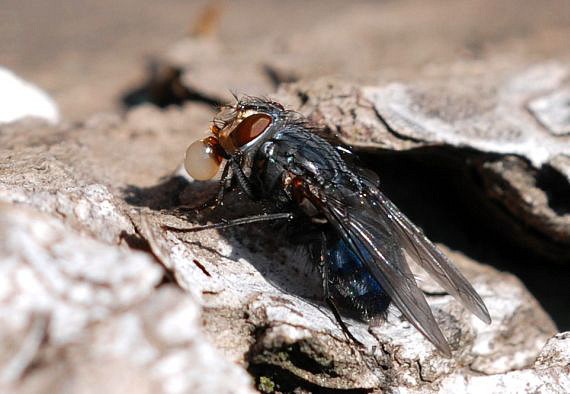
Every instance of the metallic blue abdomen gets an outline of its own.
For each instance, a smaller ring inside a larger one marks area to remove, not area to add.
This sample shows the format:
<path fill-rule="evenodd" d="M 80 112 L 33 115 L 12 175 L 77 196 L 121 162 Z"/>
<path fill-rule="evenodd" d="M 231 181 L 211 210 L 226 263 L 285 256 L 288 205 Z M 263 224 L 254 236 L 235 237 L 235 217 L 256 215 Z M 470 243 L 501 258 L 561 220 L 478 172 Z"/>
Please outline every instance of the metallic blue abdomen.
<path fill-rule="evenodd" d="M 327 254 L 328 264 L 325 265 L 328 273 L 329 283 L 335 299 L 339 299 L 343 305 L 354 307 L 358 312 L 359 317 L 369 320 L 386 312 L 390 302 L 390 298 L 383 289 L 381 285 L 372 275 L 367 269 L 362 261 L 347 245 L 343 239 L 336 239 L 329 243 Z M 366 259 L 366 253 L 364 248 L 359 249 L 364 252 L 364 256 Z"/>

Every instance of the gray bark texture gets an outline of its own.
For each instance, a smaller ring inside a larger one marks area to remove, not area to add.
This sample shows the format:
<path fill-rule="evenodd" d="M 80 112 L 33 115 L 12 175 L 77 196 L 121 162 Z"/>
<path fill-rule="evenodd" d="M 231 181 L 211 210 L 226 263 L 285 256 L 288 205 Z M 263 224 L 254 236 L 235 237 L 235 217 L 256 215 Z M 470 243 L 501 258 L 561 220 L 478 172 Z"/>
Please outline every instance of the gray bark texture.
<path fill-rule="evenodd" d="M 148 80 L 124 97 L 126 103 L 148 102 L 121 112 L 99 112 L 80 121 L 51 125 L 32 119 L 0 125 L 0 391 L 19 393 L 237 393 L 276 392 L 519 393 L 570 393 L 570 337 L 569 328 L 567 284 L 570 262 L 570 60 L 567 53 L 570 13 L 567 3 L 552 1 L 549 7 L 569 11 L 550 26 L 551 14 L 523 4 L 516 19 L 482 30 L 462 14 L 467 6 L 438 3 L 421 15 L 407 2 L 390 2 L 380 15 L 372 2 L 333 16 L 308 7 L 308 18 L 296 21 L 305 28 L 290 30 L 284 20 L 257 19 L 267 34 L 221 38 L 210 32 L 217 19 L 215 6 L 203 15 L 194 33 L 163 50 L 149 73 Z M 392 307 L 379 328 L 346 317 L 348 327 L 365 348 L 358 348 L 343 332 L 322 299 L 319 276 L 306 255 L 286 242 L 272 226 L 256 225 L 189 233 L 168 230 L 165 226 L 184 228 L 253 213 L 257 206 L 235 192 L 214 212 L 185 211 L 180 207 L 197 206 L 216 193 L 217 182 L 194 182 L 181 167 L 187 145 L 205 135 L 214 113 L 211 103 L 232 102 L 231 92 L 268 96 L 303 114 L 358 152 L 364 164 L 379 174 L 381 187 L 441 248 L 472 283 L 487 305 L 493 322 L 486 326 L 421 272 L 418 281 L 454 354 L 446 359 Z M 448 7 L 458 16 L 454 24 L 435 14 Z M 480 6 L 497 13 L 495 2 L 479 1 Z M 525 30 L 525 46 L 515 38 Z M 340 35 L 337 26 L 352 26 Z M 441 32 L 427 27 L 441 23 Z M 391 18 L 407 23 L 390 25 Z"/>

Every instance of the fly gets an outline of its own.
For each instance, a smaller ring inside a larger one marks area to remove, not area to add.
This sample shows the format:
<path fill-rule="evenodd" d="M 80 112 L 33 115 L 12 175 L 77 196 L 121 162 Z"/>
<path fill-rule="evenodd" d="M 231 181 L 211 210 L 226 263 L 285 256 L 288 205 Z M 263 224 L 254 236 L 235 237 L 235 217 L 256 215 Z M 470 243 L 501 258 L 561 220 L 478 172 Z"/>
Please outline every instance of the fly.
<path fill-rule="evenodd" d="M 278 211 L 189 229 L 195 231 L 273 220 L 287 220 L 291 228 L 302 228 L 305 234 L 298 242 L 305 243 L 321 276 L 324 296 L 344 332 L 355 341 L 338 313 L 337 305 L 348 306 L 372 323 L 385 313 L 392 302 L 411 324 L 445 355 L 451 357 L 451 349 L 434 318 L 430 308 L 409 267 L 408 258 L 422 267 L 442 287 L 485 323 L 490 323 L 491 319 L 484 302 L 467 280 L 447 258 L 379 189 L 377 179 L 367 170 L 356 165 L 352 150 L 323 138 L 318 127 L 296 112 L 286 110 L 280 103 L 253 97 L 243 97 L 233 106 L 224 108 L 214 119 L 209 137 L 192 143 L 186 151 L 185 169 L 196 180 L 212 179 L 223 165 L 220 188 L 212 206 L 221 205 L 226 191 L 236 185 L 249 199 L 269 202 Z"/>

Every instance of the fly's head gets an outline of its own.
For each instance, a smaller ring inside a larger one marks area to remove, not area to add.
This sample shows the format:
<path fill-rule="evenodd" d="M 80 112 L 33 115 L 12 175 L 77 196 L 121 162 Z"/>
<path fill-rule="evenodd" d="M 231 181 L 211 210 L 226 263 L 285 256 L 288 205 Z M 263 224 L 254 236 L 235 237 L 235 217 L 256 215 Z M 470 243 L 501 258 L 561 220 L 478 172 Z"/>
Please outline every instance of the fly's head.
<path fill-rule="evenodd" d="M 253 152 L 273 134 L 271 126 L 286 112 L 281 104 L 272 101 L 247 97 L 239 100 L 235 105 L 223 108 L 215 117 L 210 128 L 211 135 L 201 140 L 196 141 L 189 146 L 186 152 L 185 167 L 190 176 L 197 180 L 210 180 L 216 175 L 223 160 Z"/>

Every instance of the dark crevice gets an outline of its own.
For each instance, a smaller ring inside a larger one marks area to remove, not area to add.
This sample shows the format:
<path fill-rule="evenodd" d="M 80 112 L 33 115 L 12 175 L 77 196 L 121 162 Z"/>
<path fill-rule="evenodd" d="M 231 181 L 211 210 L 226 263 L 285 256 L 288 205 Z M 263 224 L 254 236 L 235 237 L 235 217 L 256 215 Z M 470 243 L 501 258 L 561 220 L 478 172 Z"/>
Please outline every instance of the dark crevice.
<path fill-rule="evenodd" d="M 570 316 L 567 312 L 567 306 L 570 302 L 570 293 L 566 290 L 570 276 L 570 266 L 549 260 L 529 243 L 521 241 L 519 234 L 513 230 L 514 226 L 521 226 L 512 215 L 505 213 L 504 208 L 489 199 L 484 189 L 484 185 L 476 166 L 483 162 L 499 158 L 472 150 L 446 147 L 432 147 L 399 152 L 381 150 L 361 154 L 362 160 L 379 174 L 381 189 L 411 220 L 422 228 L 430 239 L 460 251 L 474 260 L 492 265 L 500 270 L 509 271 L 521 279 L 554 320 L 561 330 L 570 330 Z M 563 247 L 545 237 L 541 239 L 527 226 L 524 230 L 546 246 Z M 553 190 L 553 175 L 547 173 L 549 189 Z M 560 189 L 552 194 L 555 202 L 560 196 Z"/>
<path fill-rule="evenodd" d="M 570 264 L 570 244 L 564 238 L 562 229 L 552 228 L 554 217 L 548 216 L 549 212 L 540 212 L 540 206 L 534 207 L 526 201 L 525 195 L 531 196 L 535 194 L 520 188 L 530 188 L 539 189 L 547 195 L 547 191 L 542 189 L 536 184 L 539 173 L 526 158 L 515 156 L 511 156 L 507 158 L 479 158 L 473 166 L 472 171 L 473 178 L 478 181 L 478 189 L 485 195 L 481 202 L 482 207 L 488 214 L 496 219 L 497 228 L 501 228 L 508 237 L 519 246 L 548 261 L 561 264 Z M 518 177 L 529 178 L 525 181 L 517 180 Z M 556 187 L 565 187 L 566 181 L 562 179 L 563 184 Z"/>
<path fill-rule="evenodd" d="M 266 364 L 257 364 L 249 366 L 248 372 L 254 376 L 258 390 L 263 393 L 295 393 L 299 392 L 304 393 L 342 394 L 364 394 L 374 391 L 370 389 L 345 389 L 327 388 L 307 381 L 299 377 L 287 370 L 278 366 Z"/>
<path fill-rule="evenodd" d="M 313 353 L 314 349 L 308 343 L 302 342 L 278 348 L 268 349 L 260 345 L 268 326 L 254 326 L 252 335 L 255 340 L 244 357 L 248 362 L 248 371 L 255 379 L 258 390 L 264 393 L 290 393 L 297 392 L 320 393 L 367 393 L 371 391 L 367 389 L 351 389 L 327 388 L 309 381 L 299 376 L 285 366 L 290 365 L 296 369 L 307 372 L 315 376 L 321 376 L 325 381 L 328 377 L 337 379 L 338 375 L 334 369 L 334 361 L 320 357 L 317 353 L 311 356 L 305 352 Z M 317 360 L 323 361 L 326 365 Z"/>
<path fill-rule="evenodd" d="M 332 367 L 332 361 L 327 360 L 327 365 L 318 362 L 312 357 L 307 354 L 301 347 L 300 343 L 296 343 L 283 350 L 287 352 L 289 361 L 294 365 L 300 368 L 313 374 L 319 374 L 324 373 L 333 377 L 337 377 L 338 376 Z"/>
<path fill-rule="evenodd" d="M 543 165 L 537 173 L 536 186 L 543 190 L 547 195 L 549 206 L 559 215 L 570 214 L 570 184 L 564 175 L 550 165 Z"/>

